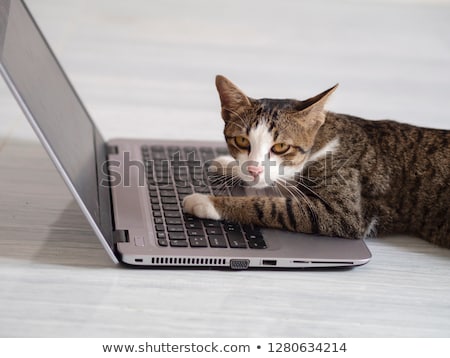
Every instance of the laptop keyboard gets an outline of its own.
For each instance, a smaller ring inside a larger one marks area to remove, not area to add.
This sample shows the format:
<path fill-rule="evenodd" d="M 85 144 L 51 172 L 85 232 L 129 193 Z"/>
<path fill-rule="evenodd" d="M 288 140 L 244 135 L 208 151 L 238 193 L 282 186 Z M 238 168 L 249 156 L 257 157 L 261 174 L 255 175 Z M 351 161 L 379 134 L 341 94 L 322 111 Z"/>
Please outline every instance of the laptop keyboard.
<path fill-rule="evenodd" d="M 150 201 L 155 225 L 158 244 L 165 247 L 191 247 L 238 248 L 263 249 L 267 247 L 259 227 L 223 221 L 205 220 L 183 213 L 182 202 L 187 195 L 194 193 L 217 195 L 231 195 L 229 188 L 214 183 L 209 180 L 207 173 L 208 162 L 219 156 L 228 154 L 226 148 L 162 146 L 143 146 L 142 152 L 146 170 Z"/>

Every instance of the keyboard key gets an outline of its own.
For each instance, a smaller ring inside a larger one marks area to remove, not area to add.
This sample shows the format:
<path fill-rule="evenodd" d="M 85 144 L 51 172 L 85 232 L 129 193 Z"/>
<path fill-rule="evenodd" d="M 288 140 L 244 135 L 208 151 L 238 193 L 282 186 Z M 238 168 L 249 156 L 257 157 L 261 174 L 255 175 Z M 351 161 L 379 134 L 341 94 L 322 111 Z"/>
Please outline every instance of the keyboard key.
<path fill-rule="evenodd" d="M 188 229 L 187 232 L 189 236 L 203 236 L 204 234 L 203 230 L 201 229 Z"/>
<path fill-rule="evenodd" d="M 172 240 L 185 240 L 186 238 L 185 234 L 181 232 L 170 232 L 169 235 L 169 239 Z"/>
<path fill-rule="evenodd" d="M 166 171 L 162 171 L 162 170 L 155 173 L 156 177 L 156 181 L 159 182 L 170 182 L 171 180 L 171 174 Z"/>
<path fill-rule="evenodd" d="M 187 157 L 189 154 L 194 155 L 197 151 L 196 147 L 190 146 L 186 146 L 188 147 L 184 147 L 183 150 Z"/>
<path fill-rule="evenodd" d="M 208 247 L 206 239 L 204 236 L 191 236 L 193 237 L 189 237 L 189 240 L 191 247 Z"/>
<path fill-rule="evenodd" d="M 206 230 L 208 235 L 218 235 L 222 234 L 222 232 L 221 228 L 207 228 L 207 230 Z"/>
<path fill-rule="evenodd" d="M 191 194 L 193 192 L 191 187 L 190 186 L 187 186 L 183 187 L 177 187 L 177 192 L 180 194 Z"/>
<path fill-rule="evenodd" d="M 164 246 L 164 247 L 168 246 L 168 241 L 165 239 L 158 239 L 158 243 L 160 246 Z"/>
<path fill-rule="evenodd" d="M 213 228 L 220 227 L 220 222 L 218 221 L 208 220 L 204 220 L 204 223 L 205 227 L 209 228 Z"/>
<path fill-rule="evenodd" d="M 248 236 L 257 236 L 262 237 L 261 230 L 260 228 L 256 226 L 254 227 L 250 225 L 243 225 L 242 227 L 244 231 L 247 235 Z"/>
<path fill-rule="evenodd" d="M 157 224 L 163 224 L 164 222 L 164 221 L 162 217 L 155 217 L 154 219 L 154 223 Z"/>
<path fill-rule="evenodd" d="M 179 211 L 166 211 L 165 213 L 164 211 L 164 216 L 167 218 L 181 218 L 181 215 Z"/>
<path fill-rule="evenodd" d="M 180 175 L 174 174 L 174 180 L 176 184 L 177 187 L 181 188 L 185 188 L 190 187 L 189 182 L 189 176 L 187 175 Z"/>
<path fill-rule="evenodd" d="M 176 204 L 163 204 L 162 206 L 165 211 L 179 211 L 179 206 Z"/>
<path fill-rule="evenodd" d="M 156 177 L 158 178 L 154 179 L 155 182 L 158 186 L 163 187 L 169 185 L 172 181 L 172 179 L 167 177 Z"/>
<path fill-rule="evenodd" d="M 165 232 L 157 232 L 157 238 L 160 239 L 165 239 L 166 237 L 166 236 Z"/>
<path fill-rule="evenodd" d="M 186 180 L 182 179 L 175 182 L 175 184 L 178 192 L 179 189 L 184 189 L 191 188 L 191 186 L 188 180 Z M 192 188 L 191 191 L 192 193 Z"/>
<path fill-rule="evenodd" d="M 224 225 L 224 230 L 227 232 L 241 232 L 241 230 L 239 226 L 240 225 Z"/>
<path fill-rule="evenodd" d="M 225 237 L 222 235 L 209 235 L 208 238 L 211 248 L 212 247 L 226 248 L 227 247 L 227 243 Z"/>
<path fill-rule="evenodd" d="M 164 152 L 164 147 L 159 145 L 154 145 L 150 146 L 151 153 L 152 152 Z"/>
<path fill-rule="evenodd" d="M 249 240 L 248 243 L 249 247 L 253 249 L 264 249 L 268 247 L 264 241 L 265 240 L 260 239 L 258 240 Z"/>
<path fill-rule="evenodd" d="M 183 223 L 182 219 L 180 218 L 173 218 L 167 217 L 166 220 L 166 224 L 169 225 L 182 225 Z"/>
<path fill-rule="evenodd" d="M 187 247 L 188 245 L 188 244 L 187 240 L 170 240 L 170 246 L 175 247 Z"/>
<path fill-rule="evenodd" d="M 189 167 L 189 171 L 192 176 L 200 182 L 202 182 L 203 174 L 204 174 L 204 170 L 202 166 L 191 166 L 193 167 Z"/>
<path fill-rule="evenodd" d="M 232 232 L 227 234 L 228 238 L 228 241 L 231 248 L 246 248 L 247 246 L 245 238 L 239 233 L 232 233 Z"/>
<path fill-rule="evenodd" d="M 164 231 L 165 229 L 164 225 L 162 224 L 156 224 L 155 226 L 157 231 Z"/>
<path fill-rule="evenodd" d="M 175 197 L 162 197 L 161 200 L 163 204 L 176 204 L 178 203 L 178 199 Z M 178 204 L 177 206 L 177 211 L 178 209 Z"/>
<path fill-rule="evenodd" d="M 258 234 L 260 233 L 256 234 L 246 234 L 246 236 L 247 240 L 252 241 L 256 241 L 260 240 L 264 241 L 263 240 L 262 234 Z"/>
<path fill-rule="evenodd" d="M 209 147 L 202 147 L 198 150 L 202 153 L 209 153 L 213 154 L 213 149 Z"/>
<path fill-rule="evenodd" d="M 245 233 L 251 233 L 255 232 L 255 230 L 252 225 L 242 225 L 242 228 Z"/>
<path fill-rule="evenodd" d="M 194 221 L 190 222 L 186 222 L 185 225 L 187 229 L 201 229 L 202 227 L 202 223 L 200 221 L 196 222 L 197 221 Z"/>
<path fill-rule="evenodd" d="M 228 155 L 229 153 L 228 149 L 226 148 L 216 148 L 216 152 L 218 156 L 223 155 Z"/>
<path fill-rule="evenodd" d="M 164 184 L 165 185 L 161 184 L 157 187 L 161 190 L 173 190 L 173 185 L 170 181 L 170 183 Z"/>
<path fill-rule="evenodd" d="M 162 151 L 163 152 L 156 151 L 154 152 L 153 152 L 151 156 L 152 158 L 152 159 L 156 160 L 161 159 L 166 159 L 166 154 Z"/>
<path fill-rule="evenodd" d="M 210 193 L 210 189 L 208 187 L 204 186 L 205 187 L 194 187 L 195 192 L 198 193 L 208 194 Z"/>
<path fill-rule="evenodd" d="M 184 232 L 184 227 L 181 225 L 168 225 L 167 227 L 167 231 L 170 232 Z"/>
<path fill-rule="evenodd" d="M 162 215 L 161 211 L 153 211 L 153 216 L 156 217 L 161 217 Z"/>
<path fill-rule="evenodd" d="M 169 154 L 170 153 L 176 153 L 181 151 L 181 148 L 178 146 L 170 146 L 167 149 Z"/>
<path fill-rule="evenodd" d="M 176 195 L 174 190 L 161 190 L 160 193 L 161 197 L 175 197 Z"/>

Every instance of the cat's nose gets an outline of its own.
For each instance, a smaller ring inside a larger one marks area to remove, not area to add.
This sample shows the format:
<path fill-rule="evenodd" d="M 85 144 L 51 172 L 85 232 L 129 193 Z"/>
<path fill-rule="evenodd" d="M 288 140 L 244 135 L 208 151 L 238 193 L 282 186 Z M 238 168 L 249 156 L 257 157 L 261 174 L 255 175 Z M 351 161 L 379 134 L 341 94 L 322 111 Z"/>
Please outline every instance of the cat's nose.
<path fill-rule="evenodd" d="M 255 178 L 257 178 L 263 171 L 263 167 L 261 166 L 248 166 L 247 169 L 250 174 Z"/>

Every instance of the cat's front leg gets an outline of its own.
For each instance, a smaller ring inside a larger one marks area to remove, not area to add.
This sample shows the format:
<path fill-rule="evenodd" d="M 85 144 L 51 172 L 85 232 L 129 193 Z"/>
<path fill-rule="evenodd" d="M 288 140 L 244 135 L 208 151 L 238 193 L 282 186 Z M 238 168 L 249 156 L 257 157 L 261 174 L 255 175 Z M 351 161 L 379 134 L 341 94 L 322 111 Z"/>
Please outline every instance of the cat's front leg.
<path fill-rule="evenodd" d="M 253 224 L 269 228 L 286 229 L 291 231 L 352 238 L 361 238 L 365 236 L 367 224 L 362 218 L 358 205 L 345 205 L 340 199 L 339 204 L 324 205 L 323 200 L 310 198 L 304 201 L 283 197 L 248 196 L 242 197 L 215 196 L 200 194 L 193 194 L 186 197 L 183 202 L 185 212 L 204 219 L 224 220 L 246 224 Z"/>
<path fill-rule="evenodd" d="M 191 214 L 204 219 L 223 220 L 227 220 L 244 224 L 254 224 L 262 226 L 277 228 L 287 228 L 291 230 L 296 230 L 292 221 L 289 225 L 283 224 L 283 220 L 279 220 L 283 214 L 279 214 L 286 206 L 286 198 L 280 197 L 240 197 L 214 196 L 196 193 L 187 196 L 183 202 L 183 208 L 185 213 Z M 276 218 L 271 211 L 276 211 Z"/>

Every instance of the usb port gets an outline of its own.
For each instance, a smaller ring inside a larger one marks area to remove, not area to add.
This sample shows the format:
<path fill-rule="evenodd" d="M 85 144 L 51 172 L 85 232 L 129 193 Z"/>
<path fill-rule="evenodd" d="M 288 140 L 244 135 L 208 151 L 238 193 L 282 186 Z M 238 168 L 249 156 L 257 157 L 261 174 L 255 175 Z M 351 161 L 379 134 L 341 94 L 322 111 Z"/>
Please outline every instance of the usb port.
<path fill-rule="evenodd" d="M 275 266 L 277 265 L 277 261 L 275 260 L 262 260 L 262 264 L 264 265 L 271 266 Z"/>

